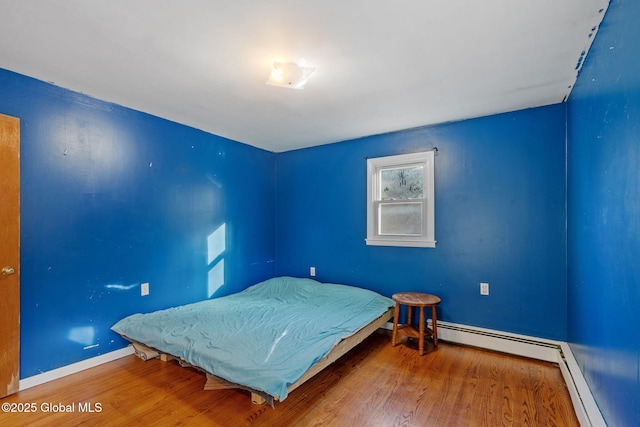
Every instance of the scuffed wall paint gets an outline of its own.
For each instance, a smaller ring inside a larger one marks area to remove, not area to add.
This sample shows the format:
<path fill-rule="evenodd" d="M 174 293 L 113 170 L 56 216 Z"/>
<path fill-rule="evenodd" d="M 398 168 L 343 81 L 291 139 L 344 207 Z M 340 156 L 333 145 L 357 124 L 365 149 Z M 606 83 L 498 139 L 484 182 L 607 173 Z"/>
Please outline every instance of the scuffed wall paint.
<path fill-rule="evenodd" d="M 640 119 L 640 13 L 640 3 L 634 1 L 612 0 L 568 103 L 568 340 L 586 380 L 608 425 L 615 426 L 640 426 L 640 336 L 637 332 L 640 321 L 640 240 Z"/>
<path fill-rule="evenodd" d="M 273 175 L 275 154 L 79 94 L 7 71 L 0 70 L 0 112 L 21 118 L 21 264 L 21 376 L 27 377 L 125 347 L 127 343 L 108 328 L 127 314 L 150 311 L 231 293 L 273 275 L 274 258 L 273 207 Z M 212 245 L 212 237 L 222 228 L 226 229 L 222 240 Z M 150 296 L 140 296 L 140 285 L 150 283 Z"/>

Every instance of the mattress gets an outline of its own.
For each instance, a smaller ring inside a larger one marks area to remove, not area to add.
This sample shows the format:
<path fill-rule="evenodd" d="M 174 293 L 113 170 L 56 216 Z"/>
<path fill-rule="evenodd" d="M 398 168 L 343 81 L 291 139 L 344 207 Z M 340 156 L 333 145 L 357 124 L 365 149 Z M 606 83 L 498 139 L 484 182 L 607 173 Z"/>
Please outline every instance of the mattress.
<path fill-rule="evenodd" d="M 288 388 L 337 344 L 380 316 L 395 304 L 393 300 L 366 289 L 338 284 L 321 283 L 310 279 L 277 277 L 252 286 L 239 293 L 146 314 L 133 314 L 116 323 L 111 329 L 127 338 L 179 358 L 227 381 L 266 393 L 282 401 L 287 397 Z"/>

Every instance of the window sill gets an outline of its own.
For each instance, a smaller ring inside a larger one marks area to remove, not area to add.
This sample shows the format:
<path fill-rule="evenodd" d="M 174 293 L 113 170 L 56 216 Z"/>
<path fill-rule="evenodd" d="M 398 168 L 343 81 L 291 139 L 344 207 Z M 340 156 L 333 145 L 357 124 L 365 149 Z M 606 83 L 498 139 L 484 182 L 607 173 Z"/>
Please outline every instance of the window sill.
<path fill-rule="evenodd" d="M 368 238 L 365 240 L 367 245 L 376 246 L 385 246 L 408 247 L 413 247 L 436 248 L 436 240 L 410 240 L 390 239 Z"/>

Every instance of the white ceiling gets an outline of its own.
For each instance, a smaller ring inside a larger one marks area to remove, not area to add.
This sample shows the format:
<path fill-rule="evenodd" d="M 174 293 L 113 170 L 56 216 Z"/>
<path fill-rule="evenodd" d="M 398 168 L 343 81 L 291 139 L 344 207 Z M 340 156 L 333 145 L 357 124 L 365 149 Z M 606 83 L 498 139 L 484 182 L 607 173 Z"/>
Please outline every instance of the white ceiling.
<path fill-rule="evenodd" d="M 481 116 L 562 102 L 569 94 L 576 79 L 583 52 L 587 52 L 608 5 L 609 0 L 299 0 L 180 0 L 0 0 L 0 68 L 11 70 L 99 98 L 275 152 L 279 152 L 414 127 Z M 273 60 L 291 61 L 317 68 L 303 91 L 265 85 Z"/>

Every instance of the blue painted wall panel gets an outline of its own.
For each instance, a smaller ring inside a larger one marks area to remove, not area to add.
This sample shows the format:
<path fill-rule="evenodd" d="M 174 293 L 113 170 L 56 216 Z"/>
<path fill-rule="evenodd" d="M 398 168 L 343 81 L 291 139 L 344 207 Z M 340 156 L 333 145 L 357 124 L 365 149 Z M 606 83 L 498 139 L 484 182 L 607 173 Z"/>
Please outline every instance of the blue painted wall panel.
<path fill-rule="evenodd" d="M 615 426 L 640 426 L 640 310 L 640 140 L 640 29 L 640 2 L 613 0 L 609 8 L 569 100 L 568 111 L 568 337 L 572 349 L 608 425 Z"/>
<path fill-rule="evenodd" d="M 319 280 L 345 282 L 371 288 L 387 295 L 402 291 L 423 291 L 439 295 L 443 301 L 439 308 L 441 318 L 448 321 L 562 340 L 566 337 L 565 127 L 565 105 L 547 107 L 376 136 L 341 143 L 282 153 L 277 156 L 276 269 L 278 274 L 308 276 L 310 266 L 316 266 Z M 366 156 L 375 157 L 427 150 L 438 146 L 435 163 L 436 219 L 436 249 L 366 246 Z M 490 282 L 490 297 L 479 296 L 479 282 Z"/>
<path fill-rule="evenodd" d="M 123 347 L 126 343 L 108 329 L 124 315 L 187 303 L 236 291 L 274 274 L 274 154 L 40 82 L 0 69 L 0 112 L 21 118 L 21 338 L 21 377 L 26 377 Z M 150 296 L 140 297 L 140 283 L 150 282 Z"/>

